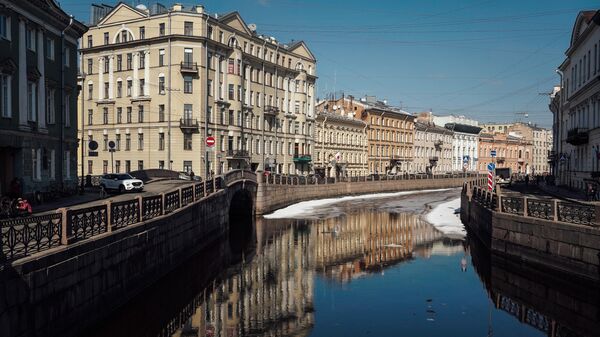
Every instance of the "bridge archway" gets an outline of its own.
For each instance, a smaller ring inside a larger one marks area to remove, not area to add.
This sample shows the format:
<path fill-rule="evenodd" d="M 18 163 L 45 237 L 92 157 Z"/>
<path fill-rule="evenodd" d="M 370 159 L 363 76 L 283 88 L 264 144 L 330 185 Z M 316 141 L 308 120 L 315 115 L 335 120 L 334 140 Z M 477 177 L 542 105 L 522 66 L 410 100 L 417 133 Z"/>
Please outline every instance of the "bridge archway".
<path fill-rule="evenodd" d="M 229 221 L 228 236 L 231 253 L 234 260 L 241 257 L 242 253 L 246 251 L 254 245 L 256 237 L 255 230 L 255 201 L 251 192 L 247 189 L 242 188 L 236 191 L 232 197 L 229 206 Z"/>

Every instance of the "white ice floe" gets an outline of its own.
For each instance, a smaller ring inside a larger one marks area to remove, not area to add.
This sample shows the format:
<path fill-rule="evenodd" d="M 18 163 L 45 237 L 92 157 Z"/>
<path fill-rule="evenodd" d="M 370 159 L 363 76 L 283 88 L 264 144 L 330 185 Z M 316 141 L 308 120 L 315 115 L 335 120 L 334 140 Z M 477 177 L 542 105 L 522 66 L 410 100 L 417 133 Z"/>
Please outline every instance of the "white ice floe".
<path fill-rule="evenodd" d="M 316 209 L 342 202 L 354 200 L 374 199 L 387 198 L 408 195 L 426 193 L 447 191 L 452 189 L 435 189 L 433 190 L 409 191 L 402 192 L 370 194 L 354 196 L 348 196 L 337 198 L 321 199 L 302 202 L 277 210 L 270 214 L 264 215 L 264 218 L 271 219 L 282 219 L 305 218 L 314 218 L 314 212 Z"/>
<path fill-rule="evenodd" d="M 433 208 L 433 210 L 426 215 L 426 220 L 444 234 L 448 235 L 465 236 L 466 234 L 465 228 L 460 219 L 460 214 L 454 214 L 456 209 L 460 208 L 460 198 L 457 198 L 450 201 L 442 203 Z"/>

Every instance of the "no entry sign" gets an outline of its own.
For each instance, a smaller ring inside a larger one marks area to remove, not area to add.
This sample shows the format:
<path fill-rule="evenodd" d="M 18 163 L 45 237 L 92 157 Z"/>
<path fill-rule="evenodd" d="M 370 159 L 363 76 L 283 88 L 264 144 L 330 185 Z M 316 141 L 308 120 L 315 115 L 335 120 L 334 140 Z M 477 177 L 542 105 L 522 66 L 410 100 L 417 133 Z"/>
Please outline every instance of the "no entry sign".
<path fill-rule="evenodd" d="M 216 142 L 214 137 L 212 136 L 210 136 L 206 138 L 206 144 L 208 147 L 212 147 L 214 146 Z"/>

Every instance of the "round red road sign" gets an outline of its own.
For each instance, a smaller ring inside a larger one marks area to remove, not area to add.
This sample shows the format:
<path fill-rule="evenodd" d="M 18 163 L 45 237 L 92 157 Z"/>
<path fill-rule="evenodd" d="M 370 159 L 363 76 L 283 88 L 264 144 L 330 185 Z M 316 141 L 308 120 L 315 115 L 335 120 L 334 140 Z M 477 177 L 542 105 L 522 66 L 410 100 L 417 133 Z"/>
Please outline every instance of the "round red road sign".
<path fill-rule="evenodd" d="M 206 144 L 209 148 L 210 147 L 214 146 L 216 142 L 214 137 L 212 136 L 210 136 L 206 138 Z"/>

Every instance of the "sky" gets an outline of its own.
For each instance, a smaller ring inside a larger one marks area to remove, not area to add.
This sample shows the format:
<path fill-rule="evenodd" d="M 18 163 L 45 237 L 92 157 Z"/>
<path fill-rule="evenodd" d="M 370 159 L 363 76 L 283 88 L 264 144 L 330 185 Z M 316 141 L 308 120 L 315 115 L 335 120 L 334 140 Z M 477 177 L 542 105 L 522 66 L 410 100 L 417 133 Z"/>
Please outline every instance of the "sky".
<path fill-rule="evenodd" d="M 523 121 L 550 128 L 553 116 L 548 109 L 548 94 L 559 81 L 556 69 L 564 59 L 575 19 L 579 11 L 600 8 L 599 1 L 583 0 L 376 0 L 367 1 L 347 0 L 207 0 L 193 2 L 181 0 L 187 6 L 202 4 L 209 13 L 224 13 L 237 10 L 248 24 L 256 23 L 258 33 L 274 37 L 281 41 L 304 40 L 317 58 L 317 97 L 322 98 L 333 92 L 359 97 L 373 95 L 409 112 L 431 111 L 439 115 L 463 115 L 484 122 L 502 122 Z M 57 0 L 63 9 L 82 22 L 88 22 L 91 3 L 115 4 L 115 0 L 94 1 L 90 0 Z M 129 3 L 152 5 L 157 0 L 124 0 Z M 171 1 L 158 1 L 165 5 L 172 5 Z"/>

